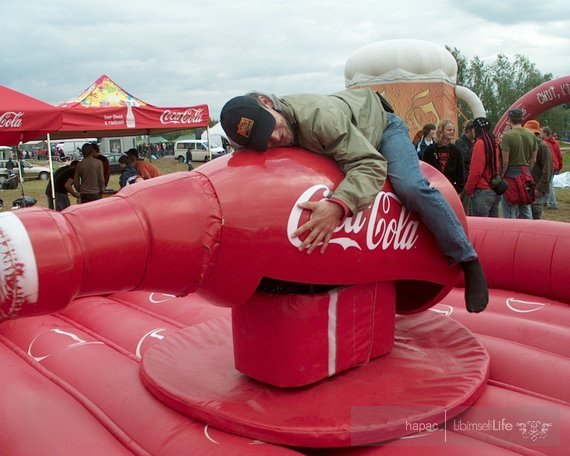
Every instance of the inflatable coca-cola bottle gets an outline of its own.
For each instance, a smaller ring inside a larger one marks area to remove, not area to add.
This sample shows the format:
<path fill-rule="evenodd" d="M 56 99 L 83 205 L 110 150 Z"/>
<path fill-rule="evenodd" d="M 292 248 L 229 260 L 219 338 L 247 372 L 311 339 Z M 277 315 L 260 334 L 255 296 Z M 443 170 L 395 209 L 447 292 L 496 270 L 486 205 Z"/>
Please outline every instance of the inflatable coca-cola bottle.
<path fill-rule="evenodd" d="M 396 282 L 396 303 L 400 313 L 425 309 L 452 286 L 460 270 L 449 265 L 436 246 L 431 234 L 415 215 L 402 206 L 388 183 L 367 209 L 345 220 L 335 233 L 326 252 L 308 254 L 297 249 L 300 241 L 291 235 L 311 214 L 298 208 L 298 203 L 323 198 L 344 177 L 335 164 L 327 158 L 293 147 L 264 152 L 242 151 L 213 161 L 192 172 L 175 173 L 124 188 L 116 195 L 96 202 L 71 207 L 61 213 L 37 207 L 2 213 L 0 219 L 2 262 L 0 299 L 2 319 L 46 313 L 61 309 L 76 297 L 131 290 L 148 290 L 184 295 L 200 289 L 220 305 L 234 305 L 244 302 L 254 295 L 262 279 L 282 282 L 336 286 L 392 281 Z M 422 167 L 432 184 L 439 188 L 465 224 L 458 197 L 444 177 L 429 167 Z"/>

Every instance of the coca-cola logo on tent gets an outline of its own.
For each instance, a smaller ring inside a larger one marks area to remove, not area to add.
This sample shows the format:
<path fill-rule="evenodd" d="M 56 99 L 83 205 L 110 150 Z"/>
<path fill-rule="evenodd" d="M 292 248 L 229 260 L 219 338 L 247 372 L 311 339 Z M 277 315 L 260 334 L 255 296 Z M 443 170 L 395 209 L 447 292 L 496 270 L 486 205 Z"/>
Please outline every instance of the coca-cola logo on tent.
<path fill-rule="evenodd" d="M 4 112 L 4 113 L 0 115 L 0 128 L 21 128 L 23 125 L 22 119 L 23 121 L 24 112 L 8 112 Z"/>
<path fill-rule="evenodd" d="M 203 108 L 189 108 L 184 111 L 175 111 L 168 109 L 163 111 L 160 117 L 160 122 L 163 124 L 188 124 L 201 123 L 205 121 L 205 117 L 206 113 Z"/>

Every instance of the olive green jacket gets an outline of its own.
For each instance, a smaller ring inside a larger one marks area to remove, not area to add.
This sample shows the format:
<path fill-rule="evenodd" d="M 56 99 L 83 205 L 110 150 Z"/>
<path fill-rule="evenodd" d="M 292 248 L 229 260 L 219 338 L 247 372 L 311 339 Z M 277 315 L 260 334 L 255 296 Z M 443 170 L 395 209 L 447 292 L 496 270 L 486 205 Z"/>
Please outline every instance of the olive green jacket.
<path fill-rule="evenodd" d="M 334 191 L 332 197 L 342 201 L 354 214 L 369 205 L 383 186 L 387 175 L 387 162 L 378 150 L 387 121 L 386 113 L 377 94 L 369 89 L 352 89 L 329 95 L 294 95 L 278 98 L 281 103 L 280 112 L 289 123 L 294 135 L 293 145 L 302 147 L 311 151 L 331 157 L 345 174 L 344 178 Z"/>

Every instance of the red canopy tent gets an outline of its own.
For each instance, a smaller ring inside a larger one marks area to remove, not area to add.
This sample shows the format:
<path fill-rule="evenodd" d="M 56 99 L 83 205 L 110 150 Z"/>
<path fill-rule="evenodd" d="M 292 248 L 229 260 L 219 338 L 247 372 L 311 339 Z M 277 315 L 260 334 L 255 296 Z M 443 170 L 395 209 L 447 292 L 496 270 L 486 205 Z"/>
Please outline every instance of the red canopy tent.
<path fill-rule="evenodd" d="M 63 119 L 62 109 L 43 102 L 34 98 L 0 85 L 0 145 L 17 145 L 20 141 L 24 142 L 36 139 L 61 128 Z"/>
<path fill-rule="evenodd" d="M 52 134 L 52 139 L 63 139 L 89 137 L 152 135 L 158 135 L 169 131 L 209 126 L 209 113 L 208 106 L 204 104 L 190 107 L 155 107 L 133 96 L 118 85 L 107 76 L 103 75 L 77 97 L 58 106 L 64 110 L 63 126 L 56 133 Z"/>

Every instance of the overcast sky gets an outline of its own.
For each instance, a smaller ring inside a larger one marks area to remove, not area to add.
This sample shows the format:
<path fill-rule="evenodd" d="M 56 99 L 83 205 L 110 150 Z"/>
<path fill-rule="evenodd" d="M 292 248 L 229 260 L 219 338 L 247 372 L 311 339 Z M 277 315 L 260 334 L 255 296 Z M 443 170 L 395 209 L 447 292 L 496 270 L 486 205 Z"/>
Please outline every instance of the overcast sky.
<path fill-rule="evenodd" d="M 545 2 L 521 0 L 516 1 L 392 0 L 223 0 L 199 2 L 195 0 L 94 0 L 87 2 L 75 0 L 3 0 L 0 12 L 0 84 L 54 104 L 72 99 L 104 73 L 131 94 L 154 106 L 184 106 L 207 103 L 212 117 L 218 119 L 220 109 L 229 98 L 254 89 L 283 94 L 306 92 L 330 93 L 344 88 L 344 65 L 349 56 L 363 46 L 380 41 L 405 38 L 426 40 L 439 45 L 455 47 L 470 60 L 476 56 L 491 62 L 500 52 L 511 58 L 516 54 L 524 54 L 543 73 L 551 73 L 556 77 L 570 75 L 570 10 L 566 0 L 549 0 Z"/>

